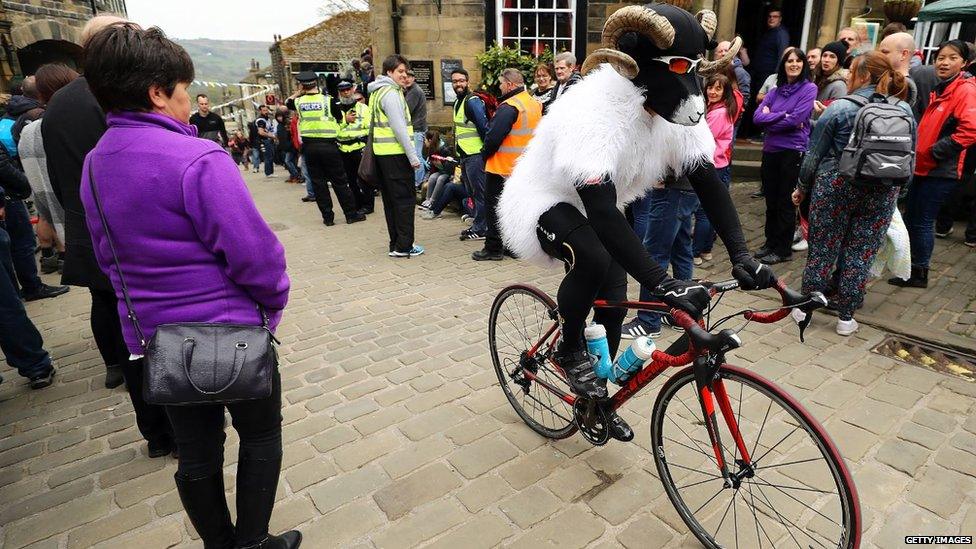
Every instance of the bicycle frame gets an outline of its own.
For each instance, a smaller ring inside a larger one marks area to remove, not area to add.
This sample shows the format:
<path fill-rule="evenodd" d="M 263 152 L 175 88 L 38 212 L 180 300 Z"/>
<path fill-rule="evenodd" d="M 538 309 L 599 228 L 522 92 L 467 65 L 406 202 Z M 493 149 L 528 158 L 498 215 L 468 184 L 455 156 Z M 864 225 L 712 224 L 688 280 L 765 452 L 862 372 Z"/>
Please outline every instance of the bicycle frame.
<path fill-rule="evenodd" d="M 727 485 L 731 487 L 752 471 L 752 459 L 740 432 L 731 403 L 722 378 L 716 375 L 721 365 L 725 364 L 724 353 L 711 354 L 704 350 L 696 349 L 689 338 L 688 349 L 681 355 L 672 355 L 665 351 L 655 350 L 650 361 L 609 398 L 609 407 L 615 411 L 669 368 L 694 364 L 695 379 L 706 427 L 717 464 Z M 731 475 L 723 453 L 716 415 L 716 405 L 726 423 L 727 427 L 741 458 L 737 464 L 742 467 L 736 475 Z M 685 316 L 689 320 L 685 313 L 673 310 L 663 302 L 618 301 L 596 300 L 592 306 L 596 308 L 622 308 L 632 310 L 641 310 Z M 535 358 L 541 349 L 551 350 L 559 338 L 559 323 L 555 318 L 553 324 L 537 342 L 526 353 L 527 358 Z M 570 406 L 574 405 L 577 399 L 575 395 L 563 391 L 538 376 L 529 369 L 523 369 L 523 375 L 556 395 Z M 747 319 L 765 323 L 775 322 L 787 316 L 790 309 L 785 306 L 772 313 L 745 313 Z M 733 281 L 712 285 L 713 293 L 724 292 L 739 286 Z M 785 299 L 788 289 L 781 281 L 775 287 Z M 560 366 L 553 360 L 551 354 L 546 358 L 552 365 L 561 370 Z M 704 327 L 704 321 L 698 320 L 698 325 Z"/>

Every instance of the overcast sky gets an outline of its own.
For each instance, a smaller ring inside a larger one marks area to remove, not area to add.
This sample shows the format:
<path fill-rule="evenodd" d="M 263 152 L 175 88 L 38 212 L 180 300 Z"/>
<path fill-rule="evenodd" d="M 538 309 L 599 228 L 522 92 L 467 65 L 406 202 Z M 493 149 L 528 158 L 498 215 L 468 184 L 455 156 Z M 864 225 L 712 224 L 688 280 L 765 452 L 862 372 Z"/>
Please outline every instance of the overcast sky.
<path fill-rule="evenodd" d="M 168 36 L 176 38 L 203 38 L 237 40 L 251 40 L 271 42 L 275 33 L 286 37 L 322 21 L 317 11 L 322 2 L 315 0 L 275 0 L 270 3 L 235 0 L 171 0 L 164 2 L 157 0 L 126 0 L 129 18 L 145 27 L 157 26 L 164 30 Z"/>

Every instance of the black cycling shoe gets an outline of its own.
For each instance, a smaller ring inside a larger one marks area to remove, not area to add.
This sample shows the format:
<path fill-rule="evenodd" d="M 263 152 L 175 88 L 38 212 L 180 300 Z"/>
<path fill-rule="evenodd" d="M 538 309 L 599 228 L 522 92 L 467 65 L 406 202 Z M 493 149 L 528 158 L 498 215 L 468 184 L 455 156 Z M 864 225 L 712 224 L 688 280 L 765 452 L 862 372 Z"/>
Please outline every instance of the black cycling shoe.
<path fill-rule="evenodd" d="M 634 439 L 634 433 L 630 426 L 614 411 L 608 411 L 610 437 L 623 442 L 628 442 Z"/>
<path fill-rule="evenodd" d="M 607 398 L 608 394 L 604 380 L 596 376 L 592 357 L 585 350 L 569 351 L 562 351 L 557 348 L 554 358 L 564 371 L 571 389 L 576 395 L 597 400 Z"/>

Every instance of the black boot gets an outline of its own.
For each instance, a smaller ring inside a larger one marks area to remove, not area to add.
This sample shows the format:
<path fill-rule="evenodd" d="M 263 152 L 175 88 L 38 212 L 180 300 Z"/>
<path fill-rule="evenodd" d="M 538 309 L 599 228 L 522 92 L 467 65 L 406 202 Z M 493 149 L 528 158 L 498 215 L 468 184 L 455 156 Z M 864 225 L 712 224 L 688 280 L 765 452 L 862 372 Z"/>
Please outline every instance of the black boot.
<path fill-rule="evenodd" d="M 191 522 L 204 543 L 205 549 L 231 549 L 235 547 L 234 530 L 225 498 L 223 476 L 219 473 L 208 477 L 195 480 L 182 480 L 176 475 L 175 480 L 180 498 Z"/>
<path fill-rule="evenodd" d="M 302 538 L 298 531 L 288 531 L 280 537 L 268 534 L 268 527 L 275 501 L 275 494 L 281 467 L 281 457 L 273 459 L 257 459 L 246 457 L 241 457 L 238 464 L 237 475 L 237 533 L 239 549 L 294 549 L 300 546 Z"/>
<path fill-rule="evenodd" d="M 929 268 L 918 266 L 911 266 L 911 274 L 909 279 L 903 279 L 895 277 L 888 279 L 889 284 L 901 287 L 927 288 L 928 282 L 928 276 Z"/>
<path fill-rule="evenodd" d="M 104 383 L 105 388 L 109 389 L 113 389 L 121 385 L 124 381 L 121 365 L 106 365 L 106 377 Z"/>

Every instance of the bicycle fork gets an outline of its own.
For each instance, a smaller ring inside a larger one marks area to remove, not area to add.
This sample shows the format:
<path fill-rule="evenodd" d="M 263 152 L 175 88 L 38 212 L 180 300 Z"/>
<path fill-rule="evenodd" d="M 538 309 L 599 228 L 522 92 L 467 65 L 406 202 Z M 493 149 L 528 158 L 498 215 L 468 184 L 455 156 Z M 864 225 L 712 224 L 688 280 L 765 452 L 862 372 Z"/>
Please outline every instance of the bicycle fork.
<path fill-rule="evenodd" d="M 743 439 L 722 378 L 718 374 L 718 364 L 724 363 L 724 357 L 719 356 L 714 358 L 704 357 L 697 358 L 694 365 L 694 371 L 699 401 L 702 409 L 705 425 L 716 461 L 727 488 L 737 489 L 741 484 L 743 478 L 751 478 L 754 473 L 749 453 Z M 733 464 L 738 470 L 734 473 L 730 472 L 729 465 L 725 459 L 720 431 L 718 426 L 715 406 L 717 402 L 729 432 L 741 458 Z"/>

